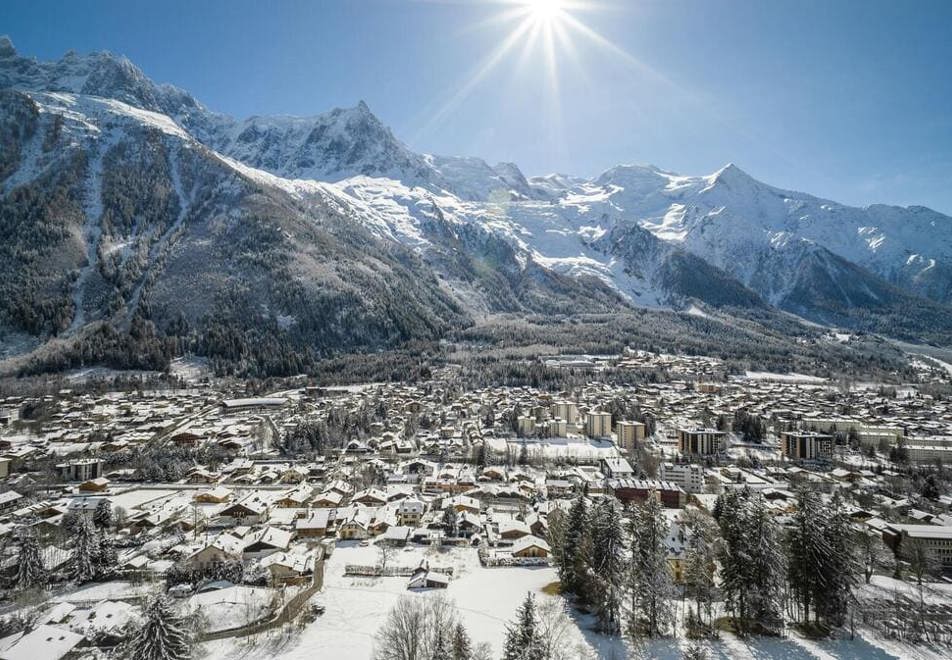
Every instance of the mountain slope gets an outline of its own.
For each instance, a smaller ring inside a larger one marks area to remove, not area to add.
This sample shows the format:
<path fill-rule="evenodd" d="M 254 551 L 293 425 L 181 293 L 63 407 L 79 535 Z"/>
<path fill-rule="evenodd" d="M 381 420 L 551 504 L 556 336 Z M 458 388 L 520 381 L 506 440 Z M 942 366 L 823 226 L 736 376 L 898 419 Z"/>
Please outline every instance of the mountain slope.
<path fill-rule="evenodd" d="M 69 346 L 46 367 L 101 361 L 125 365 L 157 364 L 183 350 L 194 350 L 252 373 L 291 373 L 316 356 L 395 346 L 407 341 L 436 339 L 491 314 L 615 314 L 636 307 L 692 309 L 699 305 L 760 318 L 784 309 L 815 321 L 948 344 L 952 335 L 949 300 L 950 219 L 928 210 L 885 207 L 855 209 L 764 185 L 732 165 L 708 177 L 683 177 L 653 167 L 619 166 L 590 181 L 560 175 L 526 178 L 515 164 L 414 153 L 363 105 L 306 118 L 260 117 L 238 120 L 209 111 L 186 92 L 152 82 L 126 59 L 101 52 L 43 63 L 19 56 L 7 39 L 0 42 L 0 228 L 9 239 L 0 248 L 0 343 L 18 351 L 57 337 Z"/>

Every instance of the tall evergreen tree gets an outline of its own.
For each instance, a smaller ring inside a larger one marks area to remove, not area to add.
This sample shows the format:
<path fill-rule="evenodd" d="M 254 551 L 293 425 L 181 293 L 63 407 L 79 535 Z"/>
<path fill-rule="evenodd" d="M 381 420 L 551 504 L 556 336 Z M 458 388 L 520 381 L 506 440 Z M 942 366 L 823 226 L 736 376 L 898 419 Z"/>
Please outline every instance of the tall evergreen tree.
<path fill-rule="evenodd" d="M 93 560 L 97 575 L 101 577 L 106 576 L 110 576 L 118 569 L 118 556 L 112 540 L 103 528 L 100 534 L 96 553 L 93 557 Z"/>
<path fill-rule="evenodd" d="M 145 622 L 143 627 L 132 642 L 129 657 L 139 660 L 186 660 L 191 657 L 192 644 L 187 631 L 184 619 L 175 612 L 169 599 L 164 594 L 156 597 L 147 606 L 144 613 Z"/>
<path fill-rule="evenodd" d="M 103 529 L 111 526 L 113 518 L 111 504 L 108 499 L 101 499 L 93 513 L 93 521 L 97 528 Z"/>
<path fill-rule="evenodd" d="M 515 620 L 508 625 L 503 655 L 503 660 L 546 660 L 542 641 L 539 636 L 538 623 L 535 608 L 535 601 L 533 596 L 530 592 L 517 611 Z"/>
<path fill-rule="evenodd" d="M 709 620 L 711 606 L 715 598 L 716 584 L 715 578 L 716 572 L 715 557 L 719 531 L 715 522 L 706 513 L 692 509 L 685 522 L 688 536 L 685 558 L 684 577 L 686 594 L 695 601 L 696 615 L 699 622 L 705 623 L 705 612 Z"/>
<path fill-rule="evenodd" d="M 631 564 L 629 568 L 629 583 L 631 602 L 629 616 L 629 634 L 635 636 L 642 630 L 651 637 L 665 634 L 673 623 L 674 612 L 669 599 L 674 595 L 673 581 L 667 557 L 667 547 L 665 541 L 669 527 L 661 505 L 657 498 L 649 497 L 635 508 L 629 524 L 629 532 L 631 548 Z"/>
<path fill-rule="evenodd" d="M 779 527 L 769 514 L 762 496 L 745 491 L 731 490 L 720 496 L 715 511 L 724 542 L 719 553 L 722 585 L 728 610 L 733 614 L 738 632 L 745 635 L 751 622 L 756 620 L 768 625 L 775 625 L 780 620 L 786 557 L 780 544 Z"/>
<path fill-rule="evenodd" d="M 562 587 L 563 592 L 573 594 L 580 601 L 585 603 L 587 595 L 587 581 L 588 551 L 590 547 L 590 536 L 588 511 L 585 498 L 580 496 L 573 503 L 569 513 L 565 529 L 562 553 L 562 562 L 559 568 Z"/>
<path fill-rule="evenodd" d="M 473 653 L 471 640 L 465 628 L 461 623 L 458 622 L 453 632 L 452 649 L 452 660 L 472 660 Z"/>
<path fill-rule="evenodd" d="M 43 565 L 39 542 L 33 533 L 23 531 L 20 537 L 20 554 L 15 583 L 17 589 L 23 590 L 45 585 L 48 579 L 48 574 Z"/>
<path fill-rule="evenodd" d="M 94 559 L 98 551 L 98 545 L 90 522 L 86 516 L 80 515 L 75 530 L 75 543 L 72 556 L 72 579 L 81 584 L 94 579 L 96 572 Z"/>
<path fill-rule="evenodd" d="M 601 632 L 609 634 L 617 634 L 620 630 L 621 586 L 624 581 L 624 540 L 621 519 L 615 499 L 604 498 L 594 507 L 591 529 L 592 540 L 590 565 L 592 599 L 598 619 L 598 627 Z"/>
<path fill-rule="evenodd" d="M 809 621 L 812 608 L 815 622 L 823 621 L 834 626 L 842 625 L 846 618 L 852 590 L 857 578 L 858 567 L 851 541 L 852 536 L 849 521 L 839 497 L 835 496 L 829 505 L 825 507 L 818 493 L 805 490 L 799 494 L 799 505 L 788 540 L 788 580 L 803 621 Z"/>

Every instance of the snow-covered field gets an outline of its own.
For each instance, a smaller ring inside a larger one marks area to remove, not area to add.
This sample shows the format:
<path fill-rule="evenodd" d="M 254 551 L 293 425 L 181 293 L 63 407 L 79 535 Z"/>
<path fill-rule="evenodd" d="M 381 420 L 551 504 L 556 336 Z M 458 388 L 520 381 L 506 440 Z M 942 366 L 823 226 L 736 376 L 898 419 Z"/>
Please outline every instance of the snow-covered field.
<path fill-rule="evenodd" d="M 827 382 L 826 378 L 818 377 L 795 373 L 782 374 L 769 372 L 747 371 L 744 377 L 748 380 L 755 380 L 786 383 L 817 384 L 822 384 Z"/>
<path fill-rule="evenodd" d="M 290 660 L 309 660 L 315 656 L 356 660 L 371 657 L 375 634 L 385 620 L 388 612 L 401 596 L 429 597 L 442 592 L 455 602 L 462 620 L 475 643 L 486 642 L 491 644 L 496 655 L 501 653 L 506 624 L 528 591 L 539 595 L 543 587 L 557 579 L 553 568 L 481 568 L 475 548 L 450 549 L 444 552 L 415 548 L 394 552 L 389 564 L 396 566 L 416 566 L 426 556 L 432 566 L 453 566 L 457 572 L 446 591 L 411 592 L 406 589 L 408 578 L 356 578 L 343 576 L 345 564 L 375 564 L 380 556 L 376 548 L 341 544 L 326 563 L 325 588 L 313 601 L 326 605 L 326 612 L 298 636 L 282 641 L 279 650 L 266 640 L 258 640 L 258 645 L 250 646 L 247 640 L 224 640 L 206 645 L 209 659 L 240 658 L 250 659 L 279 658 Z"/>
<path fill-rule="evenodd" d="M 344 576 L 345 564 L 369 565 L 379 561 L 377 548 L 342 543 L 326 564 L 325 590 L 312 601 L 325 604 L 326 612 L 300 632 L 274 631 L 253 639 L 228 639 L 205 644 L 205 660 L 263 660 L 273 658 L 288 660 L 310 660 L 315 657 L 361 660 L 372 658 L 375 634 L 401 596 L 424 598 L 445 593 L 454 603 L 474 642 L 491 644 L 495 658 L 501 655 L 506 626 L 527 592 L 546 599 L 541 589 L 558 578 L 553 568 L 482 568 L 474 548 L 435 550 L 416 547 L 394 551 L 388 563 L 393 566 L 415 566 L 426 557 L 432 566 L 452 566 L 457 572 L 446 591 L 409 592 L 406 588 L 407 578 L 357 578 Z M 755 638 L 742 640 L 728 633 L 707 647 L 711 658 L 723 658 L 803 660 L 841 658 L 852 660 L 883 660 L 913 658 L 928 660 L 944 657 L 934 650 L 905 645 L 879 638 L 872 630 L 858 629 L 856 639 L 809 640 L 793 632 L 782 638 Z M 629 649 L 620 638 L 610 638 L 592 632 L 592 617 L 570 612 L 572 626 L 566 646 L 571 656 L 609 658 L 644 657 L 672 660 L 680 659 L 687 642 L 683 637 L 646 642 L 636 649 Z M 875 589 L 887 589 L 890 585 L 874 585 Z"/>

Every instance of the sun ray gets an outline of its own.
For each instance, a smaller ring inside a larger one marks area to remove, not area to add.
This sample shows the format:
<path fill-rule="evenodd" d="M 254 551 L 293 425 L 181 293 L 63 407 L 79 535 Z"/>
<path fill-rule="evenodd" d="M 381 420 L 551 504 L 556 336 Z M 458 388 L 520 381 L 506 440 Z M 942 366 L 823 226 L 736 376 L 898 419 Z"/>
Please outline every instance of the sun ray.
<path fill-rule="evenodd" d="M 484 59 L 465 83 L 458 88 L 450 99 L 439 108 L 419 132 L 425 133 L 441 122 L 448 113 L 455 109 L 467 98 L 486 76 L 496 68 L 508 52 L 512 50 L 519 40 L 533 26 L 529 21 L 523 21 L 501 44 Z"/>
<path fill-rule="evenodd" d="M 600 10 L 608 6 L 598 0 L 486 0 L 486 4 L 500 5 L 500 11 L 474 25 L 472 29 L 490 28 L 502 24 L 511 24 L 514 28 L 472 70 L 416 132 L 415 140 L 431 132 L 466 101 L 492 73 L 498 69 L 508 57 L 513 58 L 509 67 L 512 78 L 528 76 L 539 79 L 541 104 L 538 115 L 547 129 L 548 139 L 554 146 L 563 142 L 561 108 L 562 95 L 566 92 L 561 78 L 570 70 L 572 83 L 586 85 L 589 79 L 585 74 L 578 42 L 582 41 L 608 54 L 634 72 L 643 80 L 647 80 L 687 99 L 689 95 L 667 78 L 604 36 L 581 20 L 576 14 Z M 530 71 L 534 58 L 538 63 L 538 71 Z"/>

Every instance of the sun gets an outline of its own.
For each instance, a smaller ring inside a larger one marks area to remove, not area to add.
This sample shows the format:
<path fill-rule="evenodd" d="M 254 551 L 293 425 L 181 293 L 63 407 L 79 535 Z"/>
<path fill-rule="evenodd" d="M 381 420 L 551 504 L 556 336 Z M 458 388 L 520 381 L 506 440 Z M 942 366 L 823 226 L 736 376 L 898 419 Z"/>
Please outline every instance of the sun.
<path fill-rule="evenodd" d="M 564 14 L 566 6 L 564 0 L 525 0 L 525 5 L 529 15 L 534 20 L 541 23 L 548 23 L 560 19 Z"/>

